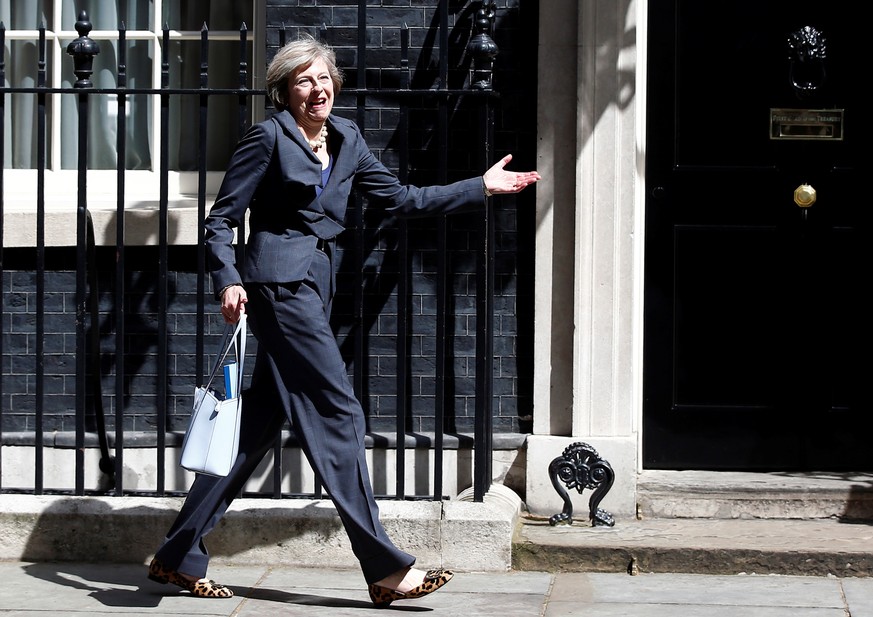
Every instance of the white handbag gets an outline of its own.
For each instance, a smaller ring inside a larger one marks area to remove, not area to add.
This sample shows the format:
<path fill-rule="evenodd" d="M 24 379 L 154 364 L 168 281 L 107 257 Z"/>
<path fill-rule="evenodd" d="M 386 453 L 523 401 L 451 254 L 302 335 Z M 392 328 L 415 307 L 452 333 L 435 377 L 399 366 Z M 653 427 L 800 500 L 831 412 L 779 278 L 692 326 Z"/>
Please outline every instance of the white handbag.
<path fill-rule="evenodd" d="M 180 463 L 183 468 L 199 473 L 222 477 L 228 474 L 238 456 L 242 402 L 242 389 L 247 331 L 246 314 L 242 313 L 229 342 L 226 336 L 222 346 L 223 352 L 218 359 L 206 384 L 195 389 L 194 404 L 189 426 L 184 438 Z M 225 397 L 213 390 L 212 385 L 221 366 L 225 366 Z M 225 363 L 231 349 L 234 350 L 235 371 Z"/>

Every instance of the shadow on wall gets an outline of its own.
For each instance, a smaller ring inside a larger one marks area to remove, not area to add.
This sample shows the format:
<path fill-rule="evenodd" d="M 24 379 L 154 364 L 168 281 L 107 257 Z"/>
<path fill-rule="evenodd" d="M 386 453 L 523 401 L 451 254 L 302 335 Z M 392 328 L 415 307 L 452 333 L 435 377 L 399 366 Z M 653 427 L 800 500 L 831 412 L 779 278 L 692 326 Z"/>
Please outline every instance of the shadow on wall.
<path fill-rule="evenodd" d="M 19 555 L 4 556 L 30 562 L 147 563 L 172 523 L 182 502 L 181 498 L 149 499 L 161 505 L 138 505 L 125 508 L 111 505 L 125 502 L 126 498 L 70 498 L 57 500 L 36 515 L 31 529 L 17 514 L 17 528 L 26 530 Z M 263 510 L 263 516 L 246 515 L 243 524 L 239 513 L 231 509 L 209 536 L 209 550 L 213 557 L 238 556 L 261 547 L 281 547 L 285 550 L 313 553 L 314 538 L 329 539 L 335 546 L 345 535 L 335 509 L 325 502 L 311 501 L 300 507 L 273 507 Z M 14 553 L 14 539 L 6 537 L 7 550 Z M 309 537 L 306 541 L 294 542 Z"/>
<path fill-rule="evenodd" d="M 841 523 L 852 524 L 873 525 L 873 475 L 862 472 L 826 472 L 807 472 L 803 473 L 789 472 L 782 472 L 775 475 L 781 475 L 789 479 L 804 478 L 826 485 L 831 482 L 835 482 L 838 488 L 828 499 L 832 504 L 844 500 L 842 510 L 839 514 L 835 513 L 838 506 L 834 505 L 832 517 L 837 518 Z"/>
<path fill-rule="evenodd" d="M 845 509 L 840 517 L 840 521 L 844 523 L 873 525 L 873 480 L 865 482 L 867 484 L 853 484 L 849 490 L 849 494 L 846 503 Z"/>

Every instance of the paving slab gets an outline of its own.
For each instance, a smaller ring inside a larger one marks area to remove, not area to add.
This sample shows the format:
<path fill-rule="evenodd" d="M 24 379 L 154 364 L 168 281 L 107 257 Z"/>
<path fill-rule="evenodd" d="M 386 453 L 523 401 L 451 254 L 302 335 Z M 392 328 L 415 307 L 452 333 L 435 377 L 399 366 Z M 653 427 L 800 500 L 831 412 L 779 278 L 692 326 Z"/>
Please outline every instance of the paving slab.
<path fill-rule="evenodd" d="M 425 612 L 434 617 L 532 617 L 598 616 L 671 617 L 732 617 L 750 615 L 756 617 L 873 617 L 873 578 L 851 578 L 769 575 L 643 574 L 508 572 L 460 572 L 442 591 L 419 600 L 393 603 L 389 610 Z M 199 599 L 170 585 L 161 585 L 147 580 L 145 564 L 98 564 L 36 563 L 0 561 L 0 615 L 15 617 L 42 617 L 46 615 L 145 615 L 159 617 L 185 615 L 226 617 L 301 616 L 349 617 L 373 610 L 361 572 L 354 570 L 290 567 L 279 565 L 217 565 L 210 568 L 210 576 L 230 586 L 236 594 L 232 599 Z"/>

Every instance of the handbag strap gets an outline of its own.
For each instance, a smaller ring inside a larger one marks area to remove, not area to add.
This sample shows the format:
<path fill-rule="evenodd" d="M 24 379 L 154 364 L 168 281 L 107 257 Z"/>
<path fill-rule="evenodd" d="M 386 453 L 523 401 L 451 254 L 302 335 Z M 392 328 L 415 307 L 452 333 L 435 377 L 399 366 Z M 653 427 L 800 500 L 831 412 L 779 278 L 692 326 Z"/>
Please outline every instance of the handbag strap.
<path fill-rule="evenodd" d="M 227 338 L 232 325 L 228 324 L 223 339 L 222 346 L 223 352 L 217 359 L 205 387 L 208 390 L 232 348 L 238 365 L 237 374 L 237 392 L 241 392 L 243 383 L 245 356 L 247 333 L 247 317 L 245 313 L 241 313 L 235 328 L 229 342 Z"/>

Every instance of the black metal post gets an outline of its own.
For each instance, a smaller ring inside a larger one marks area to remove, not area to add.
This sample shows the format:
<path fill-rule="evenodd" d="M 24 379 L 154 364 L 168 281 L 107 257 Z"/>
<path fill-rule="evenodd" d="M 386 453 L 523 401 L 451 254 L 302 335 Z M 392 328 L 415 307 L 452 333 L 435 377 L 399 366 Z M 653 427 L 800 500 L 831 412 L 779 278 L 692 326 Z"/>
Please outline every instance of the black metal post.
<path fill-rule="evenodd" d="M 43 491 L 44 450 L 43 445 L 45 381 L 45 275 L 45 178 L 46 156 L 46 50 L 45 23 L 39 27 L 39 55 L 37 77 L 37 206 L 36 229 L 36 291 L 35 366 L 35 436 L 34 495 L 41 495 Z"/>
<path fill-rule="evenodd" d="M 396 364 L 397 368 L 396 383 L 396 440 L 399 445 L 405 442 L 406 424 L 405 420 L 409 402 L 408 390 L 409 378 L 409 304 L 410 276 L 408 234 L 408 225 L 405 219 L 399 221 L 397 254 L 398 252 L 397 317 Z M 409 162 L 409 105 L 405 98 L 401 103 L 398 131 L 399 137 L 399 179 L 404 183 L 408 182 Z M 409 29 L 405 23 L 400 31 L 401 47 L 401 89 L 409 89 Z M 396 495 L 405 493 L 405 456 L 399 456 L 402 451 L 398 446 L 398 458 L 396 466 Z"/>
<path fill-rule="evenodd" d="M 448 224 L 446 215 L 441 215 L 436 222 L 437 226 L 436 320 L 435 339 L 435 371 L 434 446 L 434 470 L 442 473 L 443 459 L 443 435 L 445 431 L 447 379 L 450 337 L 447 325 L 449 285 L 447 280 L 449 267 L 448 252 Z M 438 182 L 442 184 L 447 183 L 448 145 L 448 96 L 440 96 L 438 103 L 437 139 L 438 147 Z M 447 0 L 441 0 L 439 6 L 439 89 L 444 91 L 448 89 L 448 40 L 449 30 L 448 19 L 449 9 Z M 440 486 L 440 493 L 434 491 L 433 500 L 442 500 L 442 491 Z"/>
<path fill-rule="evenodd" d="M 353 384 L 355 393 L 363 407 L 368 404 L 365 391 L 366 377 L 368 370 L 365 354 L 367 337 L 364 309 L 364 286 L 363 267 L 365 259 L 364 246 L 365 242 L 363 209 L 364 205 L 363 198 L 356 192 L 354 199 L 354 267 L 355 277 L 353 295 L 354 368 Z M 362 133 L 366 138 L 366 116 L 365 112 L 366 100 L 367 20 L 367 8 L 365 2 L 359 2 L 357 16 L 357 49 L 356 84 L 359 91 L 356 97 L 356 121 Z M 397 445 L 397 499 L 401 498 L 404 493 L 402 482 L 404 458 L 402 454 L 404 444 L 402 438 Z M 399 425 L 396 432 L 402 433 Z"/>
<path fill-rule="evenodd" d="M 201 29 L 199 86 L 202 92 L 199 97 L 198 169 L 198 188 L 197 207 L 198 211 L 197 246 L 198 273 L 197 278 L 197 306 L 198 326 L 196 334 L 195 355 L 195 369 L 196 383 L 200 384 L 205 374 L 204 350 L 205 280 L 206 276 L 205 233 L 204 223 L 206 215 L 206 190 L 207 170 L 206 157 L 208 141 L 208 59 L 209 48 L 207 23 L 204 23 Z"/>
<path fill-rule="evenodd" d="M 485 493 L 490 489 L 492 477 L 493 410 L 493 364 L 494 264 L 494 219 L 491 199 L 486 199 L 486 209 L 481 222 L 482 227 L 481 242 L 477 255 L 476 328 L 476 390 L 474 440 L 474 502 L 483 501 Z M 480 168 L 486 168 L 492 157 L 494 120 L 492 103 L 489 97 L 480 108 L 479 125 L 481 129 L 480 140 L 482 144 Z"/>
<path fill-rule="evenodd" d="M 115 346 L 115 495 L 123 495 L 124 393 L 125 319 L 124 303 L 125 291 L 125 206 L 126 138 L 127 125 L 126 108 L 127 95 L 123 91 L 127 86 L 126 61 L 126 29 L 123 21 L 119 29 L 117 84 L 120 91 L 117 94 L 117 192 L 116 215 L 116 259 L 115 282 L 115 319 L 116 323 Z"/>
<path fill-rule="evenodd" d="M 247 87 L 247 71 L 246 52 L 247 30 L 245 23 L 243 23 L 240 30 L 239 69 L 239 81 L 238 86 L 240 90 L 238 112 L 238 139 L 242 139 L 243 135 L 250 126 L 249 105 L 247 102 L 249 96 L 244 91 Z M 237 232 L 238 241 L 236 255 L 237 263 L 243 264 L 245 259 L 246 222 L 244 218 L 240 223 Z"/>
<path fill-rule="evenodd" d="M 5 187 L 5 147 L 0 147 L 0 285 L 3 281 L 4 267 L 4 227 L 3 223 L 5 207 L 4 201 Z M 5 64 L 5 40 L 6 30 L 4 22 L 0 22 L 0 88 L 5 84 L 6 77 Z M 5 91 L 0 96 L 0 118 L 5 118 L 6 100 Z M 5 144 L 5 122 L 0 122 L 0 144 Z M 4 294 L 0 292 L 0 323 L 3 323 L 4 306 L 3 301 Z M 3 466 L 3 458 L 0 454 L 0 488 L 2 488 Z M 0 409 L 0 444 L 2 444 L 3 433 L 2 418 L 2 409 Z M 0 401 L 3 397 L 3 384 L 2 375 L 0 375 Z M 0 336 L 0 360 L 3 356 L 3 336 Z"/>
<path fill-rule="evenodd" d="M 162 496 L 165 492 L 166 476 L 167 386 L 168 371 L 167 362 L 168 343 L 167 338 L 168 274 L 168 212 L 169 136 L 170 100 L 167 91 L 169 87 L 169 64 L 168 59 L 170 55 L 169 26 L 165 23 L 162 35 L 160 108 L 161 112 L 160 147 L 159 231 L 158 236 L 159 245 L 158 298 L 158 344 L 156 400 L 157 428 L 157 493 Z"/>
<path fill-rule="evenodd" d="M 474 501 L 481 502 L 490 488 L 492 479 L 493 419 L 493 306 L 494 284 L 494 220 L 492 204 L 488 198 L 482 222 L 482 243 L 477 254 L 476 329 L 476 392 L 474 432 Z M 496 3 L 483 1 L 475 16 L 474 25 L 475 33 L 467 46 L 472 58 L 470 78 L 470 88 L 477 90 L 492 90 L 493 63 L 499 49 L 491 37 L 496 13 Z M 479 167 L 484 170 L 491 165 L 493 154 L 494 111 L 491 97 L 487 97 L 480 109 L 479 121 L 481 149 Z"/>
<path fill-rule="evenodd" d="M 78 78 L 73 87 L 81 90 L 78 95 L 78 129 L 77 220 L 76 317 L 76 430 L 75 440 L 76 450 L 75 495 L 84 495 L 84 445 L 86 398 L 87 356 L 85 334 L 88 226 L 87 194 L 89 93 L 85 90 L 94 87 L 90 78 L 93 71 L 93 58 L 100 52 L 99 45 L 87 36 L 93 27 L 85 11 L 80 11 L 75 27 L 79 37 L 67 45 L 67 53 L 73 57 L 75 74 Z"/>

